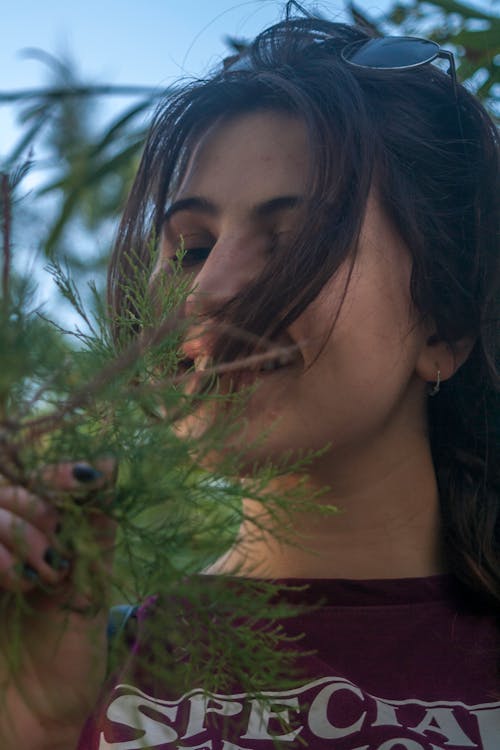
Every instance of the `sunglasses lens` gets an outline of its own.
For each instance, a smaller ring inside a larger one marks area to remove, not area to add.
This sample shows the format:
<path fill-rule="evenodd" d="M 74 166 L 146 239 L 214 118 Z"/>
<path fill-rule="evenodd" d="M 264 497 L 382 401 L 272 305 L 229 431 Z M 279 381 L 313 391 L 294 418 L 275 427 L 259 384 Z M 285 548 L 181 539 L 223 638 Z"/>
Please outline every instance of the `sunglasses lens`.
<path fill-rule="evenodd" d="M 429 40 L 406 37 L 385 37 L 355 43 L 347 45 L 342 52 L 343 59 L 352 64 L 369 68 L 379 68 L 396 69 L 421 65 L 434 59 L 439 52 L 439 45 Z"/>

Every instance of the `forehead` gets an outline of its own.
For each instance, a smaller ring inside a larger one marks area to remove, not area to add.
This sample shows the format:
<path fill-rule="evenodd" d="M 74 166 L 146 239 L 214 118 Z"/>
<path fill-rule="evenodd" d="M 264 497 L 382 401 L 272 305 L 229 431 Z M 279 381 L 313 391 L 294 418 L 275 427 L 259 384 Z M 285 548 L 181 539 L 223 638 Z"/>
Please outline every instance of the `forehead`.
<path fill-rule="evenodd" d="M 280 194 L 301 193 L 306 188 L 310 167 L 310 153 L 307 130 L 303 122 L 297 117 L 278 112 L 264 111 L 251 113 L 217 121 L 198 139 L 187 160 L 186 168 L 176 191 L 176 200 L 196 194 L 205 196 L 215 201 L 248 201 L 253 202 Z"/>

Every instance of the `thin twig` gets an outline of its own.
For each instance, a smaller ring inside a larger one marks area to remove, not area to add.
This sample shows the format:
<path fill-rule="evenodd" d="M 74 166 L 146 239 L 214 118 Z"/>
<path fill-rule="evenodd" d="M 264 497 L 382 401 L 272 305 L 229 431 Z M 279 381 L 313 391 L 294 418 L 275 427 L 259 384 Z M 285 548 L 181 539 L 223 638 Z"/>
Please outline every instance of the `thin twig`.
<path fill-rule="evenodd" d="M 30 412 L 38 403 L 42 398 L 53 386 L 60 374 L 60 370 L 56 370 L 47 380 L 40 384 L 40 385 L 29 399 L 23 404 L 18 413 L 18 418 L 22 419 L 27 416 Z M 63 366 L 69 363 L 64 363 Z"/>
<path fill-rule="evenodd" d="M 157 97 L 162 96 L 169 91 L 158 87 L 135 85 L 123 85 L 104 84 L 100 85 L 83 85 L 68 87 L 60 87 L 42 88 L 7 91 L 0 91 L 0 104 L 8 103 L 35 98 L 53 99 L 96 96 L 110 96 L 114 95 L 121 96 L 142 96 Z"/>
<path fill-rule="evenodd" d="M 281 357 L 287 357 L 297 352 L 299 344 L 295 344 L 287 346 L 276 346 L 264 352 L 257 353 L 228 362 L 223 362 L 217 365 L 207 367 L 197 372 L 206 375 L 217 375 L 246 370 L 254 370 L 258 371 L 260 366 L 273 361 Z M 173 385 L 180 382 L 186 378 L 186 374 L 172 378 Z"/>
<path fill-rule="evenodd" d="M 11 205 L 9 185 L 9 179 L 7 174 L 2 174 L 1 179 L 2 204 L 3 210 L 3 224 L 2 228 L 3 242 L 3 259 L 2 282 L 2 293 L 4 309 L 7 310 L 9 302 L 9 297 L 10 291 L 9 287 L 10 283 L 11 257 Z"/>

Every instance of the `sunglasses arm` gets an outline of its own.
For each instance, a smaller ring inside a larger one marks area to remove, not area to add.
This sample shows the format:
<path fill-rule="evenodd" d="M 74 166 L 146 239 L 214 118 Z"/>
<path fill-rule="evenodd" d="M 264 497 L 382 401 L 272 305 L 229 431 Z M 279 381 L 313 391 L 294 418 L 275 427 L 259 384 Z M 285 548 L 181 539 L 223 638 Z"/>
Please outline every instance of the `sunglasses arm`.
<path fill-rule="evenodd" d="M 453 54 L 446 50 L 441 49 L 438 56 L 446 59 L 449 63 L 449 67 L 447 73 L 451 76 L 453 83 L 453 87 L 454 91 L 455 99 L 458 100 L 457 82 L 456 72 L 456 68 Z"/>

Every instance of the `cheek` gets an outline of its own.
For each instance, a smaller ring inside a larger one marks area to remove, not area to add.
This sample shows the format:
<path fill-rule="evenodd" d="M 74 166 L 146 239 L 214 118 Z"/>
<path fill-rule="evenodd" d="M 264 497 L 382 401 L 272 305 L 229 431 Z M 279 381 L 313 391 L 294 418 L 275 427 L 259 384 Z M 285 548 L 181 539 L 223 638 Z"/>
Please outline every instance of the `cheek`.
<path fill-rule="evenodd" d="M 408 290 L 409 274 L 398 267 L 397 272 L 363 274 L 353 275 L 340 310 L 338 308 L 343 292 L 343 284 L 336 281 L 327 285 L 319 297 L 295 323 L 294 338 L 308 341 L 303 350 L 305 363 L 308 370 L 305 374 L 304 385 L 308 393 L 307 403 L 314 406 L 319 419 L 323 408 L 327 412 L 333 403 L 336 414 L 361 416 L 364 410 L 374 413 L 390 409 L 406 389 L 415 372 L 416 363 L 422 344 L 422 335 L 413 313 Z"/>

